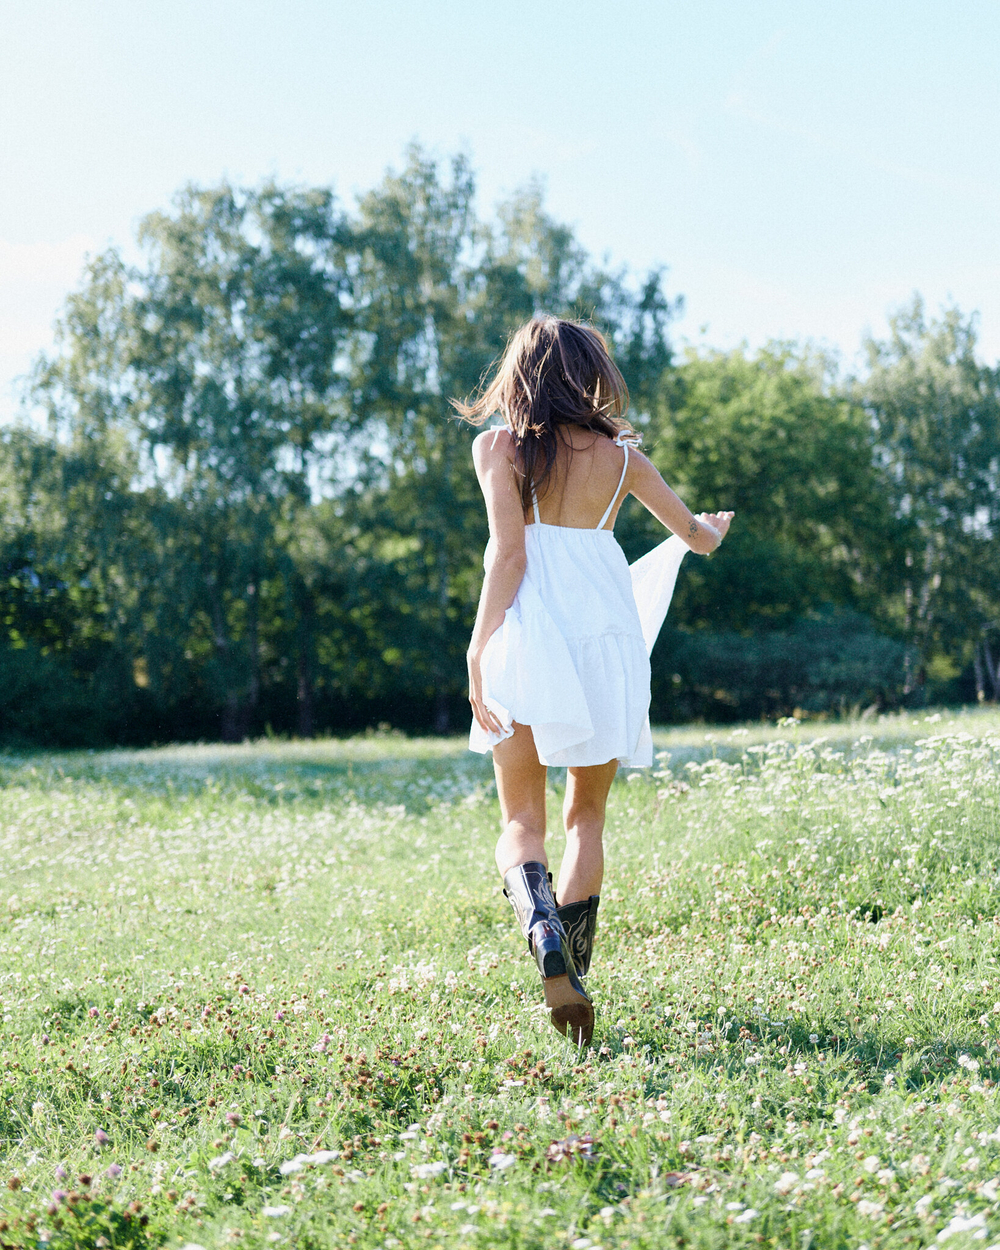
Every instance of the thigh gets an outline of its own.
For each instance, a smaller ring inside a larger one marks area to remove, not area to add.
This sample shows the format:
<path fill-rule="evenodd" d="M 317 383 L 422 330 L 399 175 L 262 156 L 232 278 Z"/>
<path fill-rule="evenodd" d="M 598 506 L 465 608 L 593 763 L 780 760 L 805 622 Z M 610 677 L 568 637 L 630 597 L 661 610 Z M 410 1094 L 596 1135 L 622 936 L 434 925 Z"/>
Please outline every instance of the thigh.
<path fill-rule="evenodd" d="M 567 769 L 565 808 L 581 814 L 603 817 L 609 792 L 619 767 L 618 760 L 616 759 L 602 765 Z"/>
<path fill-rule="evenodd" d="M 507 824 L 513 819 L 525 820 L 545 831 L 546 769 L 539 761 L 530 726 L 515 723 L 513 736 L 493 747 L 492 754 L 503 823 Z"/>

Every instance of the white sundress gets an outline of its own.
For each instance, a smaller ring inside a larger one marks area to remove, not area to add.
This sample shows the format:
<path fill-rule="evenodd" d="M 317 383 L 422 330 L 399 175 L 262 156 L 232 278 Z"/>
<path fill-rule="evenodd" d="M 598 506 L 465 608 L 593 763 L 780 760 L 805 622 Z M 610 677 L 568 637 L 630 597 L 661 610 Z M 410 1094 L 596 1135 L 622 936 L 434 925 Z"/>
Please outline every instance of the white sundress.
<path fill-rule="evenodd" d="M 534 524 L 525 526 L 526 568 L 520 586 L 503 622 L 485 644 L 481 665 L 484 701 L 503 726 L 502 734 L 488 733 L 473 720 L 469 748 L 481 754 L 513 734 L 513 722 L 531 726 L 540 764 L 577 767 L 605 764 L 614 759 L 630 766 L 644 767 L 652 764 L 652 742 L 648 717 L 650 694 L 649 656 L 667 610 L 681 562 L 689 547 L 678 537 L 671 537 L 630 567 L 612 531 L 604 528 L 624 483 L 628 465 L 629 444 L 621 434 L 616 441 L 626 456 L 618 487 L 596 529 L 557 526 L 541 522 L 533 492 Z"/>

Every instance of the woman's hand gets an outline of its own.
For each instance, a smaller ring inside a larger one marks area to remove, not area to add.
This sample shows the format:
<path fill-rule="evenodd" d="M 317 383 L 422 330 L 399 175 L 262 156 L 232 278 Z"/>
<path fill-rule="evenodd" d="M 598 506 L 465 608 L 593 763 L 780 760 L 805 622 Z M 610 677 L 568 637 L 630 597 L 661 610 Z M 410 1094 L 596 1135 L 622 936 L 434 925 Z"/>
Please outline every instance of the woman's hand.
<path fill-rule="evenodd" d="M 728 530 L 734 515 L 733 510 L 719 513 L 698 513 L 695 519 L 713 531 L 718 535 L 718 540 L 715 544 L 715 549 L 720 545 Z"/>
<path fill-rule="evenodd" d="M 482 695 L 482 679 L 480 657 L 469 651 L 467 658 L 469 681 L 469 699 L 475 720 L 486 732 L 498 735 L 502 734 L 503 728 L 500 722 L 484 703 Z"/>

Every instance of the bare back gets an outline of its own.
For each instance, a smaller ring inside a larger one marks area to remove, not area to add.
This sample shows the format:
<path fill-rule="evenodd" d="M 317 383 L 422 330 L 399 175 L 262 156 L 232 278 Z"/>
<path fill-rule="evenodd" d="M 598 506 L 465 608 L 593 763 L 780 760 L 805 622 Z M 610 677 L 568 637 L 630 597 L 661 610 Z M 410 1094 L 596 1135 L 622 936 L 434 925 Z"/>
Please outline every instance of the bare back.
<path fill-rule="evenodd" d="M 614 497 L 614 505 L 604 528 L 612 530 L 619 507 L 629 491 L 621 479 L 625 456 L 624 450 L 608 437 L 574 426 L 562 426 L 556 461 L 545 495 L 538 498 L 539 515 L 543 524 L 572 528 L 595 529 Z M 525 524 L 534 523 L 531 510 L 525 513 Z"/>

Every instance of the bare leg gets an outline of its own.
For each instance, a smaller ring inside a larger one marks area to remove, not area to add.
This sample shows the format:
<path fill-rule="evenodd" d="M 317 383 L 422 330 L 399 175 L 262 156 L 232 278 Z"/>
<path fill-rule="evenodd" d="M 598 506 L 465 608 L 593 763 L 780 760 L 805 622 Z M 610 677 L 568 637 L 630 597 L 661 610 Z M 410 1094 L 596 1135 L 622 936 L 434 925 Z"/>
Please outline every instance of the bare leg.
<path fill-rule="evenodd" d="M 594 1010 L 574 966 L 567 936 L 559 919 L 545 870 L 547 866 L 544 844 L 546 825 L 545 797 L 546 768 L 539 763 L 531 728 L 516 723 L 512 737 L 492 748 L 502 819 L 502 830 L 495 853 L 497 867 L 505 880 L 505 889 L 541 974 L 546 1002 L 554 1028 L 578 1045 L 590 1043 L 594 1025 Z"/>
<path fill-rule="evenodd" d="M 603 844 L 607 797 L 618 768 L 618 760 L 603 765 L 568 769 L 563 813 L 566 835 L 566 849 L 559 872 L 557 895 L 560 906 L 584 900 L 601 892 L 604 865 Z"/>
<path fill-rule="evenodd" d="M 539 763 L 531 727 L 515 723 L 513 736 L 493 747 L 493 759 L 502 819 L 502 831 L 495 851 L 496 865 L 502 876 L 515 866 L 528 862 L 547 863 L 544 846 L 546 827 L 545 789 L 546 785 L 546 768 Z"/>

